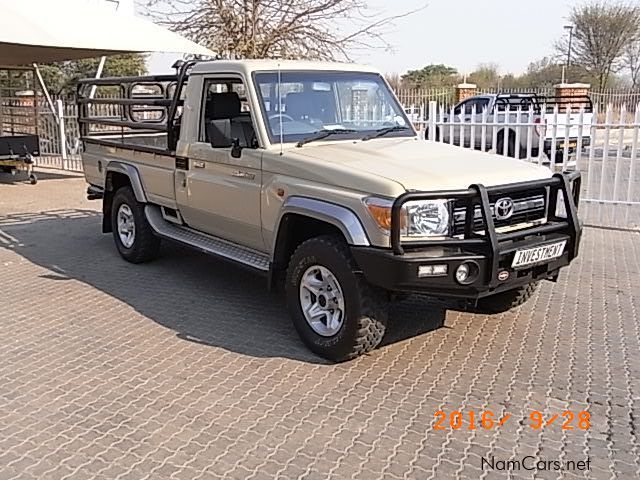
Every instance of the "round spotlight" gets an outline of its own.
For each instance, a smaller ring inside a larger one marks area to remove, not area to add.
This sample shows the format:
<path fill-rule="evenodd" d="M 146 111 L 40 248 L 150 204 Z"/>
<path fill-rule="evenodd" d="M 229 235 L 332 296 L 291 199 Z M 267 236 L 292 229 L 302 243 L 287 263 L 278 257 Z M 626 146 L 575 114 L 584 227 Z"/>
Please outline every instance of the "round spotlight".
<path fill-rule="evenodd" d="M 455 277 L 457 282 L 462 285 L 469 285 L 476 281 L 478 277 L 480 272 L 480 268 L 478 264 L 472 260 L 467 261 L 458 266 L 455 272 Z"/>
<path fill-rule="evenodd" d="M 470 271 L 468 264 L 464 263 L 457 268 L 455 273 L 456 279 L 458 283 L 462 284 L 466 283 L 469 277 Z"/>

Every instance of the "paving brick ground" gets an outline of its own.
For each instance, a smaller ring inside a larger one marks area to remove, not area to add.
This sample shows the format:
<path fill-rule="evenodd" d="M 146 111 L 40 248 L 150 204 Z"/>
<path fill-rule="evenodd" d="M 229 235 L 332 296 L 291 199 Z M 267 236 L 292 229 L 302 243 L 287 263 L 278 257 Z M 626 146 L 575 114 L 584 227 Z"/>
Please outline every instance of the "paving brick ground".
<path fill-rule="evenodd" d="M 508 460 L 529 455 L 550 460 L 591 460 L 589 472 L 512 471 L 512 478 L 639 478 L 640 466 L 640 234 L 587 229 L 580 259 L 554 285 L 546 283 L 528 305 L 507 314 L 488 316 L 461 313 L 417 297 L 394 304 L 391 331 L 384 348 L 347 364 L 329 365 L 306 350 L 291 327 L 281 297 L 266 292 L 262 279 L 213 259 L 173 246 L 165 246 L 160 260 L 143 266 L 128 265 L 118 257 L 110 237 L 100 233 L 99 203 L 85 201 L 83 179 L 46 177 L 35 187 L 0 180 L 0 479 L 188 479 L 345 478 L 476 479 L 507 478 L 507 473 L 481 469 L 481 457 Z M 471 410 L 513 415 L 501 428 L 487 429 L 433 430 L 435 411 Z M 536 431 L 524 420 L 531 410 L 541 410 L 547 418 L 567 410 L 591 412 L 591 429 L 562 430 L 560 421 Z"/>

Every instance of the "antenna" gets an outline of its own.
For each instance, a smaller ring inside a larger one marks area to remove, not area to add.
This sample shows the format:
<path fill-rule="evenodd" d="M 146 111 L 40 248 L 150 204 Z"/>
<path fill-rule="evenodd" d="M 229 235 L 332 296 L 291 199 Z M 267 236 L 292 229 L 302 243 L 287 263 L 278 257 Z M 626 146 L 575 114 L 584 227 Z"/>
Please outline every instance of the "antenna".
<path fill-rule="evenodd" d="M 278 105 L 280 136 L 280 155 L 283 156 L 283 124 L 282 103 L 281 80 L 281 69 L 279 61 L 278 64 L 278 72 L 277 70 L 278 78 Z"/>

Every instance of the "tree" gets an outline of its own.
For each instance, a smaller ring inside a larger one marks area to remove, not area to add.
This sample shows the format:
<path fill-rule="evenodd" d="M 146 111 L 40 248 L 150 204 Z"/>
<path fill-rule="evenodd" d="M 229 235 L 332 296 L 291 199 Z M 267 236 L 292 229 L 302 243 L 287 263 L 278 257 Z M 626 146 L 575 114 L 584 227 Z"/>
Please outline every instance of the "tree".
<path fill-rule="evenodd" d="M 525 73 L 519 79 L 521 84 L 526 87 L 550 87 L 561 82 L 563 75 L 563 65 L 551 57 L 543 57 L 541 60 L 534 61 L 529 64 Z M 572 76 L 571 78 L 575 81 L 580 80 L 576 77 Z"/>
<path fill-rule="evenodd" d="M 612 73 L 619 71 L 621 67 L 621 57 L 631 41 L 636 38 L 640 23 L 640 9 L 637 5 L 622 3 L 609 3 L 600 0 L 580 6 L 574 7 L 570 15 L 570 20 L 574 27 L 571 54 L 572 61 L 577 65 L 582 67 L 596 79 L 598 90 L 603 90 L 606 86 Z M 556 46 L 558 53 L 566 55 L 569 48 L 568 39 L 564 37 Z"/>
<path fill-rule="evenodd" d="M 629 72 L 632 85 L 632 88 L 640 87 L 640 34 L 637 39 L 629 44 L 625 49 L 624 60 Z"/>
<path fill-rule="evenodd" d="M 384 38 L 385 31 L 394 21 L 424 8 L 404 12 L 389 16 L 383 16 L 371 11 L 365 0 L 146 0 L 147 11 L 157 22 L 209 48 L 221 56 L 235 58 L 303 58 L 333 60 L 338 59 L 351 60 L 351 52 L 361 48 L 392 48 Z"/>
<path fill-rule="evenodd" d="M 430 64 L 419 70 L 411 70 L 402 76 L 403 85 L 415 88 L 441 87 L 454 85 L 457 81 L 458 72 L 455 68 L 441 64 Z"/>
<path fill-rule="evenodd" d="M 73 61 L 61 62 L 40 65 L 40 69 L 42 73 L 45 84 L 52 93 L 59 94 L 70 94 L 74 92 L 75 86 L 78 80 L 82 78 L 94 77 L 97 71 L 100 60 L 100 58 L 90 58 Z M 103 77 L 114 76 L 127 76 L 144 74 L 147 72 L 146 63 L 146 56 L 139 54 L 126 54 L 107 57 L 102 75 Z"/>
<path fill-rule="evenodd" d="M 467 78 L 468 82 L 475 84 L 480 88 L 499 88 L 501 81 L 501 76 L 499 72 L 499 66 L 496 64 L 480 64 Z"/>
<path fill-rule="evenodd" d="M 393 90 L 394 89 L 395 91 L 399 90 L 402 86 L 402 80 L 401 76 L 397 73 L 393 72 L 395 73 L 388 73 L 384 75 L 385 78 Z"/>

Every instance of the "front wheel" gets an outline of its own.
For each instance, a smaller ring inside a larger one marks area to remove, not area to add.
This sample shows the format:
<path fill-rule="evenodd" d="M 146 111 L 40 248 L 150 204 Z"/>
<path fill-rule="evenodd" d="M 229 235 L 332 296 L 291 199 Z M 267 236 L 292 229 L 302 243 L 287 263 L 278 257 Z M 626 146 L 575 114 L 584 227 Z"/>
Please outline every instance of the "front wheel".
<path fill-rule="evenodd" d="M 137 201 L 131 188 L 127 186 L 117 190 L 114 196 L 111 211 L 111 222 L 113 226 L 113 235 L 116 246 L 121 256 L 126 260 L 132 263 L 142 263 L 154 259 L 158 254 L 160 246 L 160 240 L 154 233 L 146 218 L 144 211 L 145 205 Z"/>
<path fill-rule="evenodd" d="M 369 285 L 361 275 L 354 273 L 356 265 L 345 242 L 337 236 L 320 236 L 303 242 L 296 250 L 291 258 L 287 272 L 286 291 L 288 307 L 295 327 L 301 338 L 310 350 L 327 359 L 338 362 L 351 359 L 375 349 L 382 341 L 386 328 L 388 309 L 388 293 Z"/>
<path fill-rule="evenodd" d="M 523 159 L 527 158 L 527 152 L 526 148 L 521 145 L 517 147 L 515 143 L 515 138 L 514 134 L 509 134 L 507 141 L 505 153 L 505 139 L 503 134 L 498 137 L 496 148 L 496 153 L 503 156 L 506 152 L 506 156 L 514 158 Z"/>
<path fill-rule="evenodd" d="M 436 127 L 434 133 L 434 141 L 439 142 L 441 141 L 440 130 L 438 127 Z M 428 127 L 425 131 L 425 140 L 429 140 L 429 129 Z"/>

